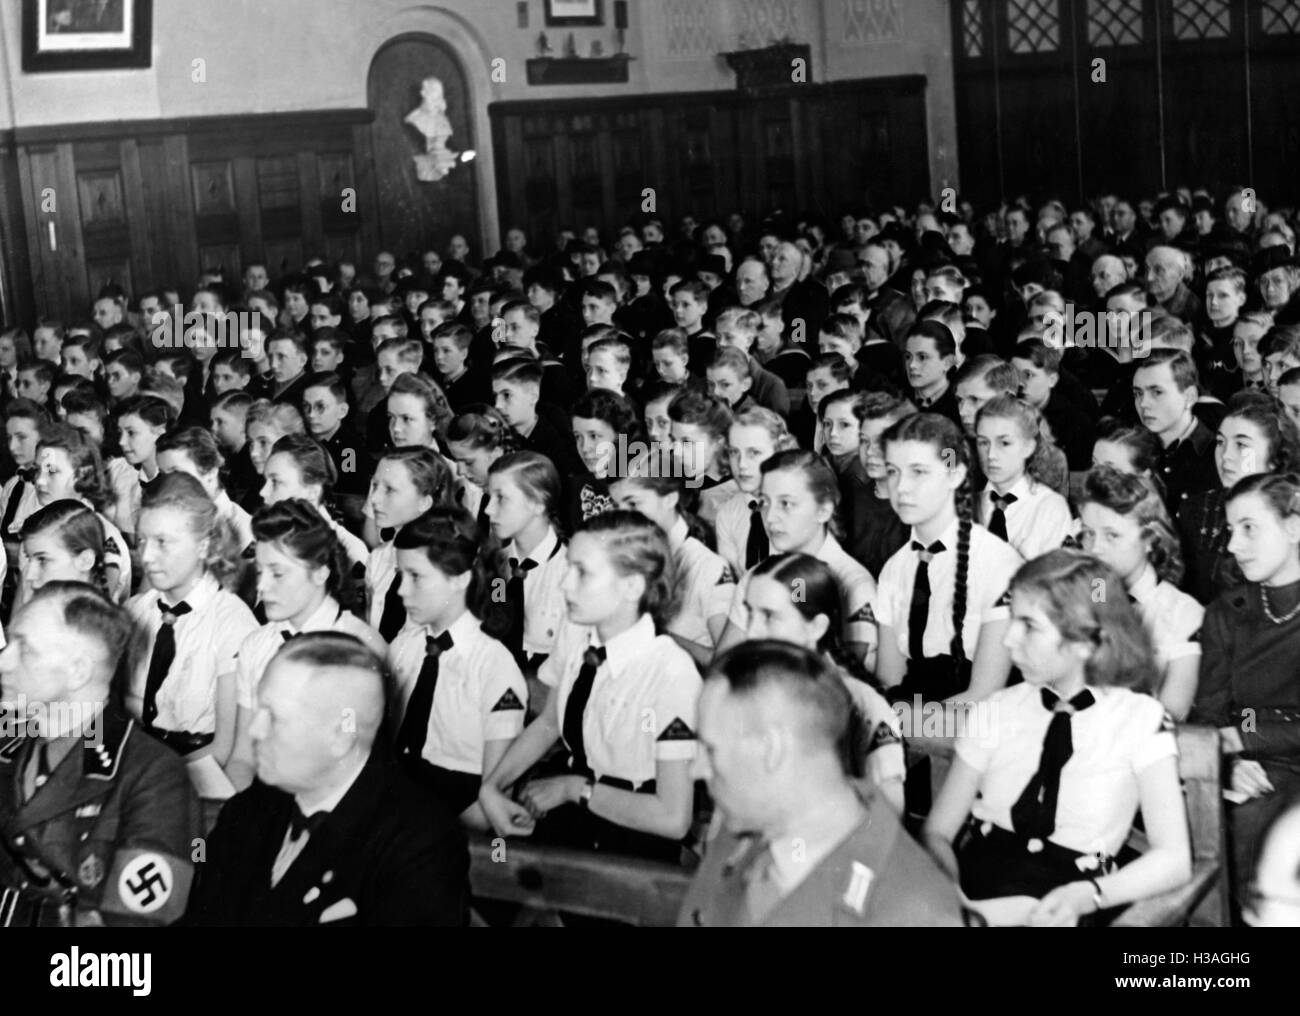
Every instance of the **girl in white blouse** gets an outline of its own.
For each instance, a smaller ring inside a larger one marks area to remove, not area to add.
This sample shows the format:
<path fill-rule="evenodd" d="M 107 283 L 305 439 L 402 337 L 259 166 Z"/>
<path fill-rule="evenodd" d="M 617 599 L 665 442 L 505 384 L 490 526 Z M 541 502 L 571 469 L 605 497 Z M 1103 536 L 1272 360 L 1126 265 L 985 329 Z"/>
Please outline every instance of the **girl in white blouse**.
<path fill-rule="evenodd" d="M 492 827 L 501 835 L 532 835 L 540 824 L 544 836 L 572 844 L 675 861 L 692 819 L 693 787 L 691 765 L 696 753 L 696 708 L 702 681 L 689 655 L 659 630 L 672 611 L 672 556 L 663 532 L 639 514 L 615 510 L 591 518 L 573 536 L 564 587 L 569 619 L 539 677 L 553 689 L 545 708 L 512 745 L 483 784 L 478 798 Z M 536 778 L 517 788 L 527 773 L 551 751 L 561 741 L 569 761 L 560 775 Z"/>
<path fill-rule="evenodd" d="M 388 648 L 376 631 L 349 611 L 353 596 L 359 591 L 351 580 L 351 568 L 330 523 L 313 503 L 289 498 L 260 509 L 252 519 L 257 573 L 257 594 L 268 621 L 246 637 L 240 646 L 237 661 L 235 697 L 238 711 L 234 747 L 225 769 L 233 784 L 241 789 L 251 783 L 255 767 L 249 728 L 257 707 L 257 688 L 270 661 L 284 644 L 299 634 L 315 631 L 337 631 L 356 636 L 381 659 Z"/>
<path fill-rule="evenodd" d="M 1092 914 L 1172 889 L 1190 877 L 1191 867 L 1186 813 L 1179 780 L 1173 722 L 1145 688 L 1153 671 L 1151 643 L 1118 575 L 1096 559 L 1078 551 L 1056 550 L 1021 567 L 1010 589 L 1011 622 L 1004 640 L 1025 682 L 992 695 L 987 703 L 997 722 L 959 737 L 952 767 L 923 829 L 924 841 L 947 871 L 960 880 L 964 894 L 992 924 L 1071 925 Z M 1145 854 L 1119 867 L 1117 861 L 1139 807 L 1150 846 Z"/>
<path fill-rule="evenodd" d="M 323 445 L 307 435 L 298 434 L 281 437 L 272 448 L 262 472 L 264 482 L 260 494 L 264 507 L 289 499 L 304 499 L 327 521 L 357 574 L 363 574 L 371 553 L 362 540 L 335 520 L 330 511 L 337 475 L 332 458 Z"/>
<path fill-rule="evenodd" d="M 252 612 L 239 598 L 220 587 L 238 552 L 217 525 L 216 507 L 195 478 L 181 472 L 158 476 L 145 495 L 136 532 L 144 575 L 152 588 L 131 598 L 125 605 L 136 627 L 125 657 L 129 680 L 126 705 L 148 731 L 181 754 L 210 753 L 223 764 L 234 743 L 236 655 L 245 637 L 258 626 Z"/>
<path fill-rule="evenodd" d="M 1118 573 L 1137 609 L 1153 642 L 1159 677 L 1152 688 L 1172 717 L 1181 723 L 1189 713 L 1196 694 L 1201 656 L 1200 630 L 1206 610 L 1195 598 L 1176 587 L 1184 572 L 1181 549 L 1162 499 L 1150 481 L 1108 466 L 1097 466 L 1085 476 L 1079 507 L 1081 517 L 1080 538 L 1081 548 L 1093 554 Z"/>
<path fill-rule="evenodd" d="M 397 690 L 392 726 L 399 761 L 416 781 L 430 790 L 450 811 L 477 828 L 487 828 L 487 821 L 477 803 L 483 773 L 493 770 L 524 726 L 529 691 L 509 650 L 491 632 L 499 631 L 499 605 L 492 594 L 490 565 L 480 552 L 476 520 L 461 507 L 437 507 L 403 528 L 395 539 L 402 597 L 410 623 L 393 642 L 387 656 Z"/>

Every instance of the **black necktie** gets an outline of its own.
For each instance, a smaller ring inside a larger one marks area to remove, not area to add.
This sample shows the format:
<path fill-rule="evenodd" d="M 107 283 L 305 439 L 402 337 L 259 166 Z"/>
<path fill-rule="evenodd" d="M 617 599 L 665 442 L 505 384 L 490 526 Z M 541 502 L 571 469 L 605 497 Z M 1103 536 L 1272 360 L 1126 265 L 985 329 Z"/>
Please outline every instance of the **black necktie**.
<path fill-rule="evenodd" d="M 380 538 L 383 543 L 391 542 L 395 538 L 396 532 L 396 528 L 394 527 L 380 529 Z"/>
<path fill-rule="evenodd" d="M 385 595 L 384 605 L 380 620 L 379 629 L 382 638 L 387 642 L 391 643 L 396 636 L 400 632 L 406 621 L 406 612 L 399 593 L 401 578 L 401 572 L 396 572 Z"/>
<path fill-rule="evenodd" d="M 25 491 L 24 485 L 34 484 L 37 468 L 33 466 L 17 470 L 18 481 L 11 490 L 10 495 L 3 518 L 0 522 L 0 533 L 9 534 Z"/>
<path fill-rule="evenodd" d="M 428 728 L 440 666 L 440 656 L 453 647 L 453 640 L 447 631 L 436 637 L 426 637 L 426 655 L 407 706 L 398 736 L 397 749 L 399 754 L 406 753 L 419 758 L 426 741 Z"/>
<path fill-rule="evenodd" d="M 489 531 L 491 521 L 487 513 L 490 498 L 485 492 L 480 500 L 477 515 L 477 527 L 480 534 L 486 535 Z"/>
<path fill-rule="evenodd" d="M 770 546 L 761 513 L 759 509 L 760 503 L 756 500 L 749 502 L 750 514 L 749 530 L 747 538 L 745 564 L 747 569 L 754 567 L 766 559 L 770 554 Z"/>
<path fill-rule="evenodd" d="M 287 629 L 281 631 L 281 636 L 284 642 L 289 642 L 305 634 L 305 632 L 292 632 Z"/>
<path fill-rule="evenodd" d="M 35 755 L 35 771 L 31 793 L 27 796 L 28 800 L 47 782 L 51 774 L 48 751 L 49 747 L 49 742 L 43 738 L 38 740 Z"/>
<path fill-rule="evenodd" d="M 910 547 L 919 553 L 919 558 L 912 595 L 908 622 L 909 644 L 909 658 L 917 662 L 924 658 L 923 644 L 925 631 L 928 620 L 931 588 L 929 580 L 928 565 L 935 555 L 946 550 L 941 541 L 936 541 L 927 547 L 913 540 Z"/>
<path fill-rule="evenodd" d="M 1004 541 L 1008 541 L 1005 511 L 1006 507 L 1017 502 L 1017 497 L 1012 494 L 1000 495 L 992 492 L 990 496 L 993 510 L 989 520 L 988 528 L 991 533 Z"/>
<path fill-rule="evenodd" d="M 314 836 L 328 818 L 331 812 L 325 811 L 316 811 L 309 816 L 305 816 L 295 800 L 290 817 L 289 836 L 291 841 L 295 842 L 300 839 L 304 832 Z"/>
<path fill-rule="evenodd" d="M 509 562 L 511 573 L 506 585 L 506 596 L 510 625 L 505 643 L 518 657 L 523 651 L 523 639 L 525 627 L 525 577 L 527 572 L 537 567 L 537 562 L 527 558 L 521 561 L 511 556 Z"/>
<path fill-rule="evenodd" d="M 590 771 L 587 764 L 583 732 L 583 720 L 586 706 L 591 695 L 597 670 L 606 658 L 606 647 L 590 647 L 585 651 L 580 671 L 567 700 L 562 728 L 562 736 L 572 755 L 572 768 L 574 772 L 585 773 Z"/>
<path fill-rule="evenodd" d="M 1061 771 L 1072 755 L 1071 711 L 1056 708 L 1061 700 L 1052 690 L 1044 687 L 1041 691 L 1043 706 L 1053 713 L 1044 739 L 1038 768 L 1011 810 L 1012 825 L 1016 832 L 1027 838 L 1045 840 L 1054 832 Z M 1085 688 L 1067 703 L 1076 712 L 1094 704 L 1095 700 L 1091 692 Z"/>
<path fill-rule="evenodd" d="M 159 599 L 158 606 L 162 614 L 162 624 L 156 636 L 147 674 L 143 703 L 143 719 L 146 729 L 152 729 L 158 713 L 156 697 L 175 659 L 176 645 L 174 626 L 178 618 L 191 612 L 190 606 L 183 602 L 170 607 Z"/>

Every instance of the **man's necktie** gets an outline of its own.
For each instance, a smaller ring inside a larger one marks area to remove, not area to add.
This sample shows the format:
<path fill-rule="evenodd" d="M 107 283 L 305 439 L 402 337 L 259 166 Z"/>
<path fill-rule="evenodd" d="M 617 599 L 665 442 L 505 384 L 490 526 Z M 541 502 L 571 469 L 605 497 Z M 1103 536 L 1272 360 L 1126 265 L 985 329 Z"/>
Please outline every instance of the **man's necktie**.
<path fill-rule="evenodd" d="M 537 567 L 537 562 L 527 558 L 522 561 L 512 557 L 509 560 L 511 573 L 506 585 L 506 598 L 510 624 L 505 643 L 510 650 L 518 656 L 523 653 L 523 639 L 525 628 L 525 579 L 527 572 Z"/>
<path fill-rule="evenodd" d="M 760 510 L 760 503 L 756 500 L 749 502 L 750 514 L 749 530 L 746 545 L 746 553 L 745 564 L 747 569 L 754 567 L 766 559 L 770 553 L 770 546 Z"/>
<path fill-rule="evenodd" d="M 1011 820 L 1015 832 L 1027 838 L 1046 840 L 1054 831 L 1061 772 L 1073 753 L 1071 726 L 1072 712 L 1088 708 L 1096 702 L 1090 690 L 1085 689 L 1068 701 L 1069 710 L 1060 708 L 1061 700 L 1051 689 L 1043 687 L 1041 691 L 1043 706 L 1053 713 L 1043 743 L 1038 769 L 1011 809 Z"/>
<path fill-rule="evenodd" d="M 162 624 L 156 636 L 147 674 L 146 683 L 143 699 L 143 719 L 146 729 L 152 730 L 158 713 L 156 702 L 157 693 L 165 680 L 176 655 L 176 642 L 174 628 L 177 619 L 191 612 L 190 606 L 183 601 L 171 607 L 159 599 L 158 606 L 162 615 Z"/>
<path fill-rule="evenodd" d="M 911 547 L 919 556 L 908 619 L 908 634 L 909 658 L 915 662 L 924 658 L 923 646 L 925 631 L 928 622 L 931 590 L 929 580 L 928 565 L 935 555 L 946 550 L 941 540 L 930 544 L 928 548 L 919 542 L 913 541 Z"/>
<path fill-rule="evenodd" d="M 562 736 L 572 755 L 572 768 L 575 772 L 584 773 L 589 771 L 585 749 L 583 730 L 583 721 L 586 707 L 591 695 L 597 671 L 606 658 L 607 652 L 604 646 L 590 647 L 585 651 L 581 668 L 567 700 L 562 727 Z"/>
<path fill-rule="evenodd" d="M 436 637 L 426 637 L 426 654 L 413 691 L 410 697 L 400 729 L 396 746 L 399 754 L 406 753 L 418 758 L 421 754 L 427 738 L 428 725 L 433 705 L 435 691 L 440 669 L 440 657 L 454 645 L 449 632 L 444 632 Z"/>
<path fill-rule="evenodd" d="M 769 843 L 757 857 L 747 873 L 745 898 L 751 921 L 756 924 L 761 922 L 780 901 L 782 897 L 782 892 L 775 878 L 775 860 Z"/>
<path fill-rule="evenodd" d="M 26 798 L 30 799 L 48 780 L 51 774 L 51 768 L 49 760 L 49 742 L 42 738 L 37 741 L 37 745 L 34 754 L 34 772 L 31 773 L 30 786 L 26 794 Z"/>
<path fill-rule="evenodd" d="M 314 836 L 328 818 L 331 812 L 325 811 L 317 811 L 308 816 L 303 813 L 295 800 L 290 817 L 289 836 L 291 841 L 295 842 L 299 840 L 304 832 Z"/>
<path fill-rule="evenodd" d="M 1017 502 L 1018 498 L 1013 494 L 1000 495 L 996 493 L 991 493 L 991 502 L 993 509 L 989 520 L 988 529 L 991 533 L 1004 541 L 1008 540 L 1005 510 L 1008 506 Z"/>
<path fill-rule="evenodd" d="M 406 621 L 406 611 L 399 593 L 401 578 L 401 572 L 396 572 L 385 595 L 384 605 L 380 620 L 379 629 L 382 638 L 387 642 L 391 643 L 396 636 L 402 629 Z"/>

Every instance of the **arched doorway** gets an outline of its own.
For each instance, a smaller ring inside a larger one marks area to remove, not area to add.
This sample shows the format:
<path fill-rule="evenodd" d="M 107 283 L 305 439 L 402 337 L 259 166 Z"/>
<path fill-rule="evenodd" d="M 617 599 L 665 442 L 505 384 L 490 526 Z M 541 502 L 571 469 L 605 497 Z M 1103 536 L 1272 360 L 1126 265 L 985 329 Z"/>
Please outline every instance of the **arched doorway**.
<path fill-rule="evenodd" d="M 418 180 L 414 157 L 425 152 L 425 138 L 404 119 L 422 104 L 422 81 L 431 76 L 442 81 L 452 133 L 446 147 L 457 152 L 477 149 L 470 91 L 460 60 L 450 46 L 435 36 L 414 32 L 392 38 L 375 54 L 367 78 L 367 102 L 376 115 L 372 125 L 375 181 L 380 203 L 380 243 L 399 257 L 433 246 L 444 255 L 450 236 L 460 232 L 470 241 L 474 261 L 482 258 L 476 177 L 471 164 L 459 163 L 441 180 L 430 182 Z"/>

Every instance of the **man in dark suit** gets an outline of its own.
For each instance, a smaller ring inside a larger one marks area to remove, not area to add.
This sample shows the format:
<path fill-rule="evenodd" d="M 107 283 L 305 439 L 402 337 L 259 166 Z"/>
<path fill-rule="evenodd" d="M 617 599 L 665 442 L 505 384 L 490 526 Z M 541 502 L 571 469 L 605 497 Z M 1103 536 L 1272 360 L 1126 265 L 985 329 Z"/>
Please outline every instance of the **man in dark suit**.
<path fill-rule="evenodd" d="M 8 925 L 158 926 L 172 923 L 184 912 L 193 875 L 191 855 L 199 827 L 198 805 L 181 759 L 110 704 L 109 689 L 131 627 L 126 614 L 87 584 L 52 581 L 13 617 L 0 663 L 4 701 L 27 705 L 8 716 L 20 730 L 0 741 L 0 884 L 3 895 L 0 916 Z"/>
<path fill-rule="evenodd" d="M 468 900 L 468 852 L 458 820 L 399 771 L 379 737 L 385 715 L 382 663 L 355 638 L 335 632 L 310 633 L 287 642 L 268 667 L 258 689 L 258 708 L 251 726 L 258 780 L 226 804 L 209 839 L 185 919 L 187 924 L 210 926 L 453 926 L 466 924 Z"/>

